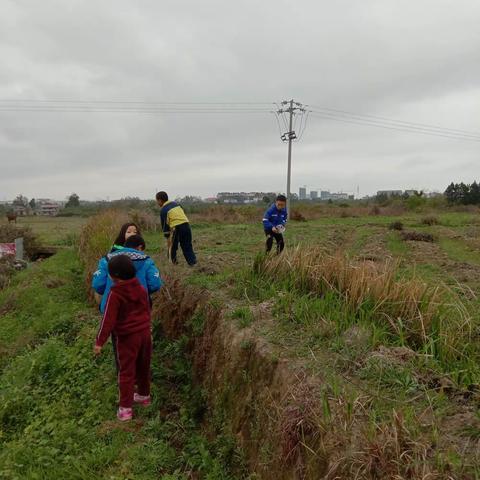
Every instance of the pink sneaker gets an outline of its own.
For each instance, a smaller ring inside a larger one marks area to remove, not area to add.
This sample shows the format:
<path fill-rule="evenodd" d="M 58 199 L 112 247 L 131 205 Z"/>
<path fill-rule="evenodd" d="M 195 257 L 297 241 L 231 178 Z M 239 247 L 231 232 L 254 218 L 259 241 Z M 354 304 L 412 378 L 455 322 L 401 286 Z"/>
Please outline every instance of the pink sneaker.
<path fill-rule="evenodd" d="M 133 412 L 132 408 L 129 408 L 119 407 L 117 413 L 117 417 L 119 421 L 124 422 L 129 421 L 131 420 L 133 416 Z"/>
<path fill-rule="evenodd" d="M 143 396 L 136 393 L 134 393 L 134 402 L 143 406 L 150 406 L 151 404 L 151 397 L 150 395 L 146 396 Z"/>

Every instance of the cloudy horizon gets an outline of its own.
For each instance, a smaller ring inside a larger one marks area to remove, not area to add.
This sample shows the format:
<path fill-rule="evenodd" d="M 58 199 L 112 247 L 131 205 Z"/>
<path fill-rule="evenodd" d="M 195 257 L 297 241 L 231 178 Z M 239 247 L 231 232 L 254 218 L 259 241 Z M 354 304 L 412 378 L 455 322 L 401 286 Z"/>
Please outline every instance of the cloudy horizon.
<path fill-rule="evenodd" d="M 420 0 L 414 3 L 385 0 L 296 1 L 228 2 L 218 0 L 202 2 L 106 0 L 102 2 L 5 0 L 0 7 L 0 50 L 2 58 L 0 73 L 0 200 L 11 199 L 20 193 L 30 198 L 48 197 L 62 199 L 74 192 L 89 200 L 135 196 L 151 199 L 157 189 L 165 189 L 175 196 L 191 195 L 212 196 L 221 191 L 285 191 L 287 147 L 280 139 L 273 104 L 292 97 L 316 110 L 328 108 L 352 112 L 353 117 L 310 115 L 302 139 L 293 145 L 292 192 L 305 185 L 312 189 L 372 194 L 381 189 L 420 189 L 443 191 L 450 182 L 479 180 L 478 171 L 480 128 L 480 3 L 473 1 Z M 125 105 L 152 106 L 156 101 L 215 104 L 248 102 L 242 108 L 262 108 L 265 112 L 201 113 L 127 112 Z M 351 121 L 367 115 L 448 128 L 428 136 L 418 125 L 415 132 L 371 126 L 388 120 Z M 57 101 L 119 102 L 124 111 L 72 111 L 80 108 L 41 108 L 37 105 L 58 105 Z"/>

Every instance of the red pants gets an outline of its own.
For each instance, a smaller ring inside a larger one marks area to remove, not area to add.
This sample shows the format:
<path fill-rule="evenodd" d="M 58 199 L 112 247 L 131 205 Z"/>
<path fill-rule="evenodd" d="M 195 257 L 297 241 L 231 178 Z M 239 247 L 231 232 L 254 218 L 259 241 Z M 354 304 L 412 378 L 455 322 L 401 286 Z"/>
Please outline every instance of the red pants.
<path fill-rule="evenodd" d="M 150 395 L 150 368 L 152 348 L 151 333 L 149 329 L 147 331 L 135 333 L 130 335 L 116 336 L 116 358 L 118 367 L 118 385 L 120 393 L 120 397 L 119 406 L 125 408 L 131 408 L 133 404 L 134 389 L 136 384 L 138 388 L 138 394 L 144 396 Z"/>

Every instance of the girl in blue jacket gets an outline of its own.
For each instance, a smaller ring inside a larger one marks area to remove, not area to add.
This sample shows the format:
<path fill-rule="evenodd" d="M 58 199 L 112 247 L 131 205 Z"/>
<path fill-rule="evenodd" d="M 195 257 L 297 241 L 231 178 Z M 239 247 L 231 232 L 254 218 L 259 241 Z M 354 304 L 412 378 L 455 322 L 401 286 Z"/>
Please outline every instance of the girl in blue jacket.
<path fill-rule="evenodd" d="M 277 245 L 277 254 L 281 253 L 284 248 L 284 241 L 283 234 L 288 217 L 286 205 L 287 200 L 285 195 L 278 195 L 273 205 L 264 213 L 263 223 L 265 234 L 267 238 L 266 243 L 266 250 L 267 254 L 271 251 L 273 244 L 274 239 Z"/>
<path fill-rule="evenodd" d="M 132 260 L 136 270 L 136 276 L 149 295 L 159 290 L 163 283 L 161 279 L 159 271 L 151 258 L 143 252 L 145 245 L 143 238 L 138 235 L 133 235 L 126 239 L 123 248 L 117 250 L 113 250 L 99 261 L 97 269 L 93 276 L 92 287 L 98 294 L 102 296 L 100 304 L 100 310 L 103 315 L 105 308 L 109 293 L 112 286 L 112 281 L 108 274 L 108 261 L 116 255 L 126 255 Z"/>

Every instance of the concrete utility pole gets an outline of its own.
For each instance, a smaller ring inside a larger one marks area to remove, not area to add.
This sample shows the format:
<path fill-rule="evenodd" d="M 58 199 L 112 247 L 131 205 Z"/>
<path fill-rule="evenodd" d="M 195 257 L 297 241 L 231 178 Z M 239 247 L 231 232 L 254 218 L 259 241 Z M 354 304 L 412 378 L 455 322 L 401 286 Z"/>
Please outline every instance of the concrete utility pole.
<path fill-rule="evenodd" d="M 287 188 L 286 192 L 287 200 L 287 209 L 290 216 L 291 192 L 291 166 L 292 144 L 293 140 L 297 139 L 297 135 L 293 129 L 293 119 L 295 114 L 304 114 L 306 111 L 303 105 L 291 99 L 290 101 L 282 101 L 282 108 L 277 111 L 277 115 L 288 114 L 289 116 L 289 131 L 280 136 L 283 142 L 288 142 L 288 155 L 287 178 Z"/>

